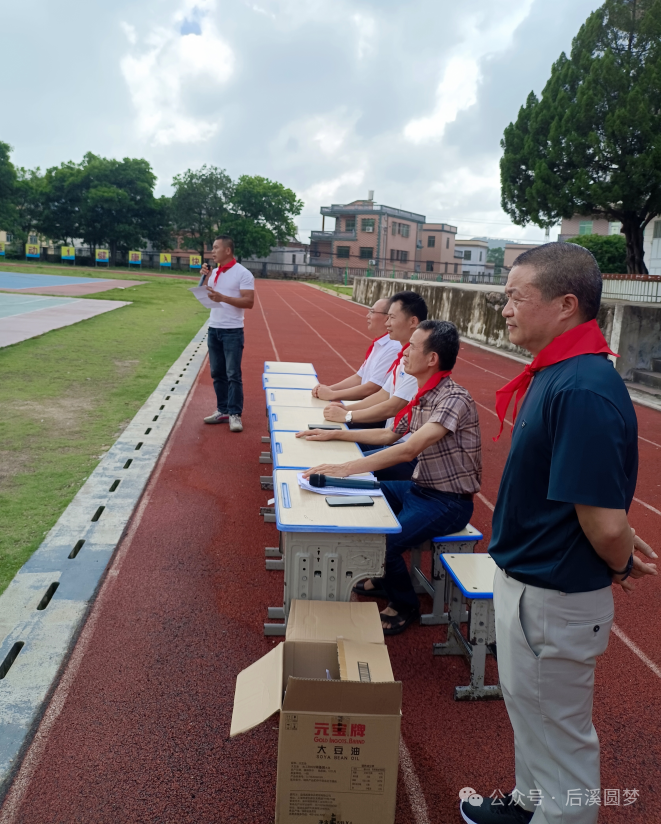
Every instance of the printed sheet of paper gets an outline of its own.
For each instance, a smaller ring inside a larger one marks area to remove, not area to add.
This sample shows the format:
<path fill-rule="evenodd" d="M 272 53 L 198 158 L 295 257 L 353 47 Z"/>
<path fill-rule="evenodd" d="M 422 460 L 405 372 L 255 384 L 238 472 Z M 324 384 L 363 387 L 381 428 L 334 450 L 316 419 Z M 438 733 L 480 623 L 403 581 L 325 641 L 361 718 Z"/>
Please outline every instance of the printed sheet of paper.
<path fill-rule="evenodd" d="M 220 304 L 214 302 L 209 298 L 206 286 L 199 286 L 197 287 L 193 287 L 189 289 L 192 293 L 203 306 L 210 309 L 218 308 Z"/>

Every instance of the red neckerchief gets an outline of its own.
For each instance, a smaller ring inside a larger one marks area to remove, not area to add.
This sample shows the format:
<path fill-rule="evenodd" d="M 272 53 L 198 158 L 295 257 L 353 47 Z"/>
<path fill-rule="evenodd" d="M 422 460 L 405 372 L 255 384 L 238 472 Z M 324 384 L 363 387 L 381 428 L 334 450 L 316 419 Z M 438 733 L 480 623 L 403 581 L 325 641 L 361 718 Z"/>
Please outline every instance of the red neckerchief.
<path fill-rule="evenodd" d="M 374 339 L 368 348 L 366 352 L 364 360 L 363 365 L 364 366 L 372 352 L 377 341 L 378 341 L 386 335 L 381 335 Z"/>
<path fill-rule="evenodd" d="M 400 351 L 398 355 L 391 365 L 386 374 L 387 376 L 391 371 L 393 374 L 393 388 L 396 384 L 397 368 L 399 366 L 405 351 L 410 345 L 410 343 L 406 343 Z"/>
<path fill-rule="evenodd" d="M 414 398 L 401 410 L 397 414 L 394 421 L 393 430 L 394 431 L 404 416 L 408 416 L 408 426 L 406 432 L 401 437 L 409 432 L 412 420 L 412 410 L 419 402 L 423 395 L 435 388 L 444 378 L 450 376 L 452 370 L 436 372 L 418 391 Z"/>
<path fill-rule="evenodd" d="M 232 258 L 228 263 L 221 267 L 217 267 L 215 278 L 212 285 L 214 288 L 216 284 L 220 275 L 234 266 L 237 262 L 235 258 Z"/>
<path fill-rule="evenodd" d="M 516 419 L 519 402 L 529 386 L 536 372 L 565 360 L 584 354 L 606 354 L 620 357 L 611 351 L 596 321 L 592 320 L 575 327 L 553 339 L 525 368 L 522 373 L 496 392 L 496 411 L 501 424 L 499 434 L 492 440 L 497 441 L 503 429 L 505 417 L 512 398 L 516 394 L 513 418 L 513 424 Z"/>

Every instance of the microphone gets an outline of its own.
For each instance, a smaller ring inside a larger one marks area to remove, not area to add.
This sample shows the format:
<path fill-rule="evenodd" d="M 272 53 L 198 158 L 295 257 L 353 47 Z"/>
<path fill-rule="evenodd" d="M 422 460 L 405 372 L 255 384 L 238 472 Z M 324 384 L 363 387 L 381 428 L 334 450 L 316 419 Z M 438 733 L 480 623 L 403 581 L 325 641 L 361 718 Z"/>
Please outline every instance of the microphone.
<path fill-rule="evenodd" d="M 354 479 L 345 479 L 328 476 L 321 474 L 312 474 L 309 478 L 310 485 L 316 487 L 324 487 L 328 486 L 349 488 L 356 489 L 380 489 L 380 484 L 378 481 Z"/>

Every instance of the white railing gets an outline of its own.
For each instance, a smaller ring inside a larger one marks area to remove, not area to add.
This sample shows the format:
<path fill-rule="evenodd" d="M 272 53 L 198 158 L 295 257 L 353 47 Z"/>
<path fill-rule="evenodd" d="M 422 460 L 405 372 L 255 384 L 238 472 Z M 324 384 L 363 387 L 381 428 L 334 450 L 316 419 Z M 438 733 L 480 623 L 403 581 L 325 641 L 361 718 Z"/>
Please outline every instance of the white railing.
<path fill-rule="evenodd" d="M 650 303 L 661 303 L 661 276 L 641 275 L 604 275 L 603 282 L 602 298 Z"/>

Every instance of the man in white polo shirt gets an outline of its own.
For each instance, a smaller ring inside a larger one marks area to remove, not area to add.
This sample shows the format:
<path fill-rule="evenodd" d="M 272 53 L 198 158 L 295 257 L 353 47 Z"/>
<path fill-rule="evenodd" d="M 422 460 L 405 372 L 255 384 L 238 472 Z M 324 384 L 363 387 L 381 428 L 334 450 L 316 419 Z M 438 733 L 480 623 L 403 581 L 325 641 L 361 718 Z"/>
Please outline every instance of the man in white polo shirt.
<path fill-rule="evenodd" d="M 387 419 L 386 428 L 393 426 L 395 416 L 417 393 L 417 380 L 405 372 L 402 360 L 412 335 L 419 323 L 427 319 L 427 306 L 423 298 L 413 291 L 405 291 L 394 294 L 390 299 L 386 324 L 391 339 L 397 341 L 401 349 L 389 368 L 387 379 L 381 390 L 362 401 L 344 406 L 334 401 L 324 411 L 325 420 L 347 423 L 350 428 L 362 429 L 368 428 L 370 423 Z M 410 480 L 418 459 L 411 461 L 386 468 L 377 473 L 378 480 Z M 371 454 L 374 449 L 372 445 L 359 444 L 366 454 Z"/>
<path fill-rule="evenodd" d="M 312 391 L 314 397 L 329 401 L 343 400 L 360 401 L 379 391 L 387 381 L 389 370 L 401 347 L 398 341 L 391 339 L 386 326 L 388 315 L 389 299 L 383 298 L 376 301 L 367 314 L 367 327 L 371 336 L 375 336 L 366 353 L 364 362 L 355 374 L 333 385 L 318 384 Z"/>
<path fill-rule="evenodd" d="M 217 266 L 211 273 L 206 262 L 202 271 L 206 281 L 208 296 L 217 306 L 211 310 L 210 323 L 208 331 L 208 349 L 211 375 L 217 400 L 217 410 L 211 415 L 204 418 L 204 422 L 210 424 L 229 422 L 230 432 L 242 432 L 243 391 L 241 367 L 242 354 L 244 346 L 244 309 L 252 309 L 254 302 L 254 278 L 251 272 L 234 259 L 234 242 L 229 236 L 220 236 L 214 241 L 211 255 Z"/>

